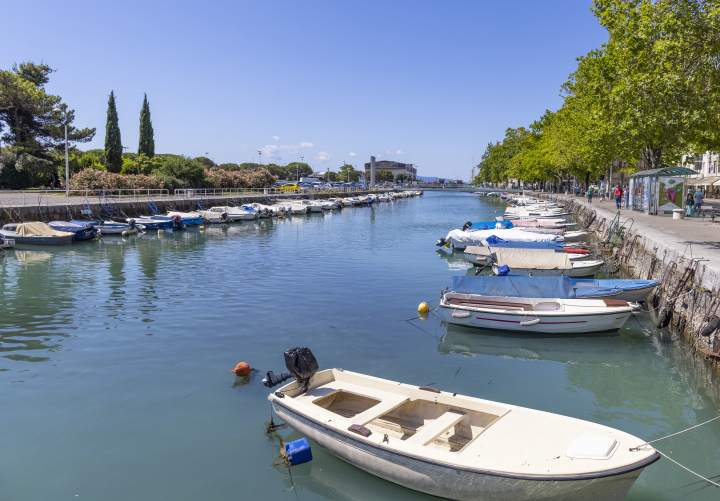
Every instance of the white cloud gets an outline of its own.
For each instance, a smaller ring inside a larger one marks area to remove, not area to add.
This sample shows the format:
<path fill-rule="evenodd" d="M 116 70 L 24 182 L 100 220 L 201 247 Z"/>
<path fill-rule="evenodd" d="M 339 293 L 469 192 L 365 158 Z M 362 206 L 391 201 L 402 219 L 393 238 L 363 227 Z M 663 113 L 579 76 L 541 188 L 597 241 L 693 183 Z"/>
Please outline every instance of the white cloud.
<path fill-rule="evenodd" d="M 354 157 L 358 156 L 358 154 L 354 152 L 350 152 L 349 155 L 350 157 Z"/>
<path fill-rule="evenodd" d="M 274 141 L 278 142 L 280 141 L 280 137 L 278 136 L 274 136 L 272 137 Z"/>
<path fill-rule="evenodd" d="M 314 144 L 311 142 L 301 142 L 299 146 L 301 148 L 314 148 Z"/>
<path fill-rule="evenodd" d="M 316 158 L 321 161 L 326 162 L 329 160 L 330 160 L 331 156 L 328 152 L 322 151 L 321 151 Z"/>
<path fill-rule="evenodd" d="M 269 144 L 259 149 L 262 151 L 263 158 L 277 162 L 283 160 L 283 155 L 289 157 L 295 157 L 300 155 L 303 148 L 314 148 L 314 144 L 310 142 L 302 142 L 298 145 L 281 145 Z M 272 136 L 277 142 L 281 139 L 277 136 Z M 323 152 L 326 156 L 327 154 L 329 160 L 329 154 Z M 298 159 L 293 158 L 293 162 Z"/>
<path fill-rule="evenodd" d="M 395 151 L 388 150 L 387 149 L 386 154 L 391 155 L 404 155 L 405 153 L 403 150 L 399 149 Z"/>

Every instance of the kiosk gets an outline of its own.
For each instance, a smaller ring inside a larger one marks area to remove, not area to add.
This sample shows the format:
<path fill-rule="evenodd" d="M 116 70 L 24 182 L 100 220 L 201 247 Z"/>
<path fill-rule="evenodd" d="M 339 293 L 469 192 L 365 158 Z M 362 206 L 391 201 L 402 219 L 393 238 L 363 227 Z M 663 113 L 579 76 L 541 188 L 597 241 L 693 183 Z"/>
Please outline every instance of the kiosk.
<path fill-rule="evenodd" d="M 685 199 L 687 191 L 687 176 L 698 174 L 693 170 L 682 167 L 667 167 L 665 168 L 640 171 L 630 175 L 628 190 L 627 203 L 628 208 L 654 215 L 673 216 L 673 210 L 685 208 Z"/>

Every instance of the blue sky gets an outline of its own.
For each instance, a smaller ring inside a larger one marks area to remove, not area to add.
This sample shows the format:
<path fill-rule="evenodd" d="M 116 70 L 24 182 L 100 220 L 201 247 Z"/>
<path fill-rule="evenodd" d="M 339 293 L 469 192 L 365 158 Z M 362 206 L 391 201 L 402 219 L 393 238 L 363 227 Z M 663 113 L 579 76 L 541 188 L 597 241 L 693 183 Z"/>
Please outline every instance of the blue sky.
<path fill-rule="evenodd" d="M 218 163 L 256 161 L 261 149 L 263 162 L 289 163 L 303 158 L 318 170 L 337 170 L 345 161 L 361 168 L 371 155 L 418 165 L 419 175 L 469 178 L 473 157 L 477 163 L 488 142 L 502 139 L 505 128 L 528 125 L 546 110 L 560 107 L 559 88 L 575 67 L 575 58 L 601 45 L 607 38 L 590 11 L 591 0 L 521 1 L 296 1 L 283 0 L 176 2 L 128 1 L 123 2 L 22 0 L 3 4 L 3 48 L 0 52 L 0 68 L 8 69 L 17 61 L 44 61 L 57 70 L 46 87 L 76 110 L 76 126 L 98 127 L 96 138 L 86 148 L 103 148 L 108 95 L 115 90 L 123 144 L 136 152 L 143 92 L 148 94 L 155 134 L 156 152 L 198 156 L 207 154 Z"/>

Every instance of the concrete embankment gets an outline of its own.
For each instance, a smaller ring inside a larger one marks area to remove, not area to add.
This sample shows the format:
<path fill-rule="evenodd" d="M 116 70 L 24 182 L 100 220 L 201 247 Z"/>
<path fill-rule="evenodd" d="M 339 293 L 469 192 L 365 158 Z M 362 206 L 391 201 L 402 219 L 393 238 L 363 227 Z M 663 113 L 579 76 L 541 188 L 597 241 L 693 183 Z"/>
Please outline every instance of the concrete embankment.
<path fill-rule="evenodd" d="M 141 197 L 137 199 L 115 199 L 110 204 L 120 217 L 134 217 L 151 212 L 149 202 L 155 205 L 160 213 L 164 213 L 168 211 L 195 211 L 199 209 L 198 202 L 207 208 L 232 204 L 236 205 L 249 203 L 274 204 L 279 199 L 323 199 L 336 197 L 361 196 L 366 195 L 371 192 L 323 192 L 312 194 L 246 195 L 242 196 L 237 195 L 196 198 L 166 197 L 149 199 Z M 24 205 L 9 203 L 0 203 L 0 224 L 11 222 L 86 219 L 81 211 L 87 203 L 94 216 L 110 217 L 100 205 L 98 198 L 84 199 L 77 197 L 66 198 L 62 196 L 41 196 L 36 205 Z"/>
<path fill-rule="evenodd" d="M 666 327 L 675 334 L 683 336 L 688 342 L 692 351 L 714 365 L 720 368 L 720 350 L 714 350 L 720 343 L 720 331 L 712 330 L 714 317 L 720 316 L 720 234 L 708 219 L 675 220 L 669 217 L 651 216 L 625 209 L 617 211 L 613 202 L 589 204 L 584 198 L 553 196 L 551 198 L 574 214 L 576 222 L 594 232 L 599 251 L 608 264 L 611 272 L 622 272 L 632 278 L 657 280 L 661 283 L 647 303 L 656 327 Z"/>

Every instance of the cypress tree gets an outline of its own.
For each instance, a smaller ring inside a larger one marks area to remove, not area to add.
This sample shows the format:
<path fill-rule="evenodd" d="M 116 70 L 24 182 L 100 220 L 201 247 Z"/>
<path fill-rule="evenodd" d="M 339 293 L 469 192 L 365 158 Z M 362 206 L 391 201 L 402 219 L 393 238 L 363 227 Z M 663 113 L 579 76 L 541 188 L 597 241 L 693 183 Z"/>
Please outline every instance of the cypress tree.
<path fill-rule="evenodd" d="M 148 101 L 147 100 L 147 95 L 145 94 L 144 101 L 140 116 L 140 134 L 138 154 L 144 154 L 151 158 L 154 156 L 154 135 Z"/>
<path fill-rule="evenodd" d="M 122 144 L 115 102 L 114 93 L 112 90 L 108 104 L 106 130 L 105 147 L 106 167 L 109 172 L 118 173 L 121 171 L 123 163 L 122 152 Z"/>

